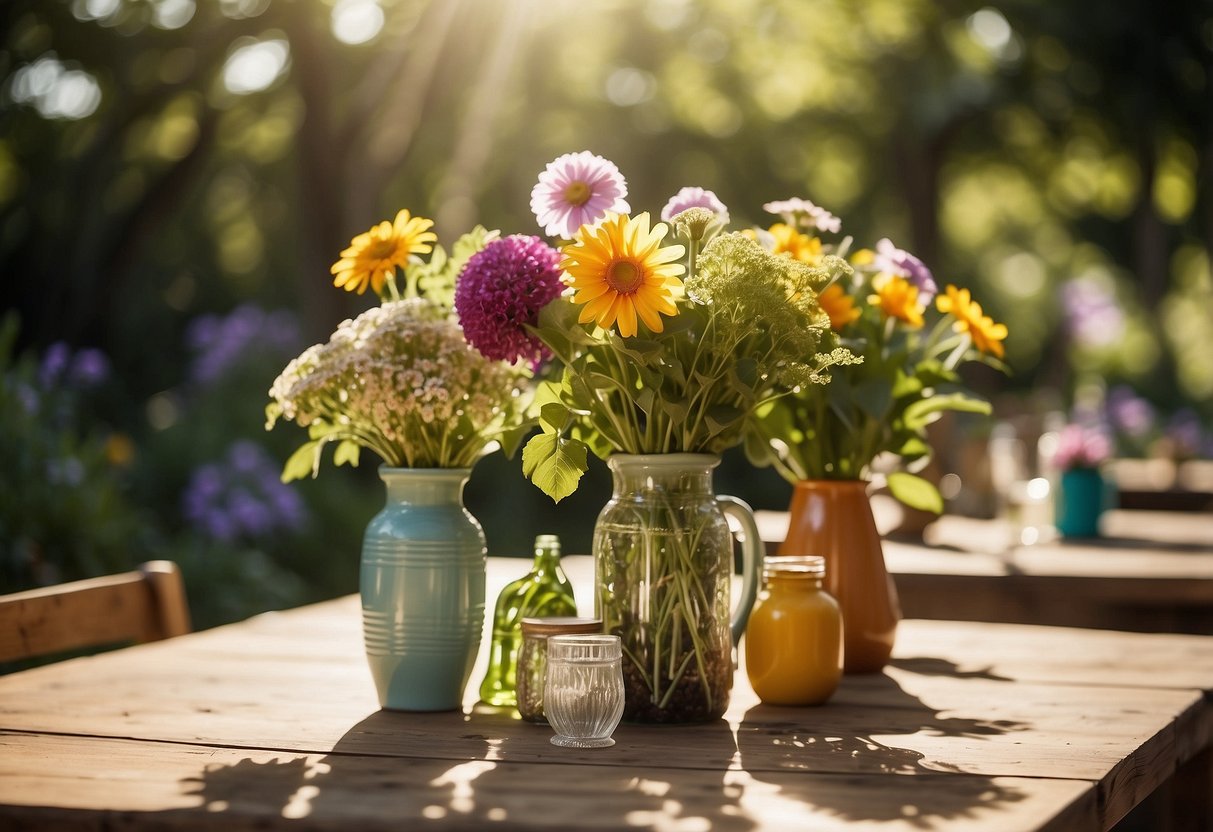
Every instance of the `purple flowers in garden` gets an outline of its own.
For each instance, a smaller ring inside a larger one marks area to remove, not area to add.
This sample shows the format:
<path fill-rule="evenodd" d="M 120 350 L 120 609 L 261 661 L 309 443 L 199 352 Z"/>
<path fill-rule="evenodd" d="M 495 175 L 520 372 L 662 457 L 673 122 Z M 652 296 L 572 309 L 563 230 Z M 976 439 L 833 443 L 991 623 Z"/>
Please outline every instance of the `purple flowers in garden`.
<path fill-rule="evenodd" d="M 456 284 L 455 305 L 466 339 L 488 359 L 512 362 L 523 359 L 536 364 L 548 357 L 548 351 L 537 338 L 527 331 L 526 326 L 535 324 L 540 309 L 560 294 L 564 288 L 559 267 L 560 253 L 535 236 L 513 235 L 489 243 L 469 259 Z"/>
<path fill-rule="evenodd" d="M 194 355 L 190 376 L 196 384 L 208 386 L 219 381 L 252 352 L 271 352 L 275 354 L 289 354 L 295 352 L 301 344 L 300 328 L 293 314 L 282 310 L 268 312 L 250 304 L 242 304 L 227 315 L 203 315 L 194 320 L 186 333 L 187 343 Z"/>
<path fill-rule="evenodd" d="M 74 353 L 66 343 L 59 341 L 50 345 L 44 354 L 39 368 L 38 379 L 42 388 L 47 390 L 60 385 L 83 389 L 92 389 L 104 383 L 110 375 L 110 361 L 99 349 L 85 348 Z"/>
<path fill-rule="evenodd" d="M 1123 337 L 1125 329 L 1125 316 L 1111 290 L 1100 281 L 1086 277 L 1077 277 L 1066 282 L 1061 289 L 1062 306 L 1067 330 L 1078 345 L 1093 347 L 1106 347 L 1116 343 Z"/>
<path fill-rule="evenodd" d="M 188 521 L 203 535 L 224 543 L 261 538 L 274 532 L 296 530 L 306 519 L 305 507 L 298 494 L 280 481 L 278 465 L 261 446 L 247 440 L 240 440 L 231 445 L 222 460 L 200 466 L 194 471 L 183 497 L 183 511 Z"/>

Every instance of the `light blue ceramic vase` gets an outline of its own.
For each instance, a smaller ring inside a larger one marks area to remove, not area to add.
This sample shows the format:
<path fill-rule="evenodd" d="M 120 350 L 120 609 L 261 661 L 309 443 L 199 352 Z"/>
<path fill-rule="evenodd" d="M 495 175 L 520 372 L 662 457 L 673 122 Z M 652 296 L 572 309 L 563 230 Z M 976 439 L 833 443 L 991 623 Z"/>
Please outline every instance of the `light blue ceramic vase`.
<path fill-rule="evenodd" d="M 486 540 L 479 524 L 462 504 L 463 488 L 470 475 L 470 469 L 411 469 L 382 467 L 378 470 L 386 486 L 386 507 L 369 522 L 363 541 L 360 579 L 365 647 L 382 708 L 411 711 L 439 711 L 459 708 L 478 650 L 484 625 Z"/>

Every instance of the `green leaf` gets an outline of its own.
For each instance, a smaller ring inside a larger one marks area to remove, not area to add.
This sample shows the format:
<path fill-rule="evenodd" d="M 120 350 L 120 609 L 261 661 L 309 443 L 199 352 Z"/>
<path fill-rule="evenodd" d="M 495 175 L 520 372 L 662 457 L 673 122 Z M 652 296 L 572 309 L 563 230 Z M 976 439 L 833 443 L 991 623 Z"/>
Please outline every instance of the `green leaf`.
<path fill-rule="evenodd" d="M 611 343 L 615 350 L 642 365 L 647 365 L 659 359 L 662 354 L 662 346 L 659 342 L 642 339 L 638 337 L 623 338 L 612 334 Z"/>
<path fill-rule="evenodd" d="M 320 460 L 319 454 L 324 440 L 313 440 L 303 444 L 290 456 L 285 464 L 280 480 L 285 483 L 310 476 L 315 477 L 318 472 Z"/>
<path fill-rule="evenodd" d="M 906 427 L 912 430 L 918 430 L 934 422 L 943 411 L 950 411 L 989 414 L 992 409 L 989 402 L 959 393 L 937 394 L 913 403 L 906 408 L 903 418 Z"/>
<path fill-rule="evenodd" d="M 344 464 L 348 464 L 352 467 L 357 467 L 359 462 L 361 447 L 355 442 L 349 439 L 340 441 L 334 451 L 334 464 L 338 466 Z"/>
<path fill-rule="evenodd" d="M 712 435 L 720 433 L 736 424 L 745 416 L 745 411 L 731 405 L 722 404 L 711 407 L 704 416 Z"/>
<path fill-rule="evenodd" d="M 915 458 L 931 454 L 932 450 L 931 446 L 922 438 L 916 435 L 912 435 L 907 437 L 901 446 L 893 449 L 896 454 L 904 458 Z"/>
<path fill-rule="evenodd" d="M 758 363 L 752 358 L 744 357 L 735 362 L 730 370 L 731 379 L 735 384 L 752 391 L 758 382 Z"/>
<path fill-rule="evenodd" d="M 508 459 L 512 459 L 516 453 L 523 440 L 533 431 L 535 424 L 533 420 L 528 419 L 521 424 L 501 433 L 498 439 L 503 455 Z"/>
<path fill-rule="evenodd" d="M 887 478 L 889 490 L 894 497 L 909 507 L 938 514 L 942 513 L 944 506 L 942 497 L 936 487 L 928 481 L 920 477 L 903 472 L 894 472 L 889 474 Z"/>
<path fill-rule="evenodd" d="M 522 458 L 523 474 L 557 503 L 575 491 L 582 475 L 587 469 L 587 448 L 583 443 L 564 439 L 555 434 L 542 433 L 533 437 L 524 448 Z"/>
<path fill-rule="evenodd" d="M 550 402 L 542 406 L 540 412 L 540 425 L 544 433 L 553 434 L 558 434 L 563 431 L 568 422 L 570 414 L 569 409 L 561 402 Z"/>
<path fill-rule="evenodd" d="M 883 421 L 887 415 L 892 402 L 892 394 L 891 387 L 887 379 L 881 378 L 864 380 L 853 388 L 854 399 L 864 413 L 872 419 L 878 421 Z"/>

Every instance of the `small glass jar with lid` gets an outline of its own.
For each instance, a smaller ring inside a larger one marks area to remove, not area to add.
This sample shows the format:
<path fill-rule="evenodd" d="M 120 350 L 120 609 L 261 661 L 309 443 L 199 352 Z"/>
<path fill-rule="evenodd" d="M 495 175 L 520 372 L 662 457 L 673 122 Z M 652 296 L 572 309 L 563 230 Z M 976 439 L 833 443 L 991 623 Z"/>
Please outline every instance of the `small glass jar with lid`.
<path fill-rule="evenodd" d="M 752 688 L 764 703 L 780 705 L 821 705 L 836 691 L 842 672 L 842 619 L 839 604 L 822 587 L 825 574 L 824 558 L 816 556 L 766 557 L 763 568 L 763 584 L 749 619 L 746 632 L 746 669 Z"/>
<path fill-rule="evenodd" d="M 547 639 L 554 635 L 598 634 L 602 632 L 602 620 L 598 618 L 587 618 L 563 616 L 547 617 L 524 617 L 521 621 L 522 643 L 518 655 L 516 679 L 517 708 L 521 717 L 526 721 L 547 724 L 543 708 L 544 690 L 547 665 L 546 661 Z"/>

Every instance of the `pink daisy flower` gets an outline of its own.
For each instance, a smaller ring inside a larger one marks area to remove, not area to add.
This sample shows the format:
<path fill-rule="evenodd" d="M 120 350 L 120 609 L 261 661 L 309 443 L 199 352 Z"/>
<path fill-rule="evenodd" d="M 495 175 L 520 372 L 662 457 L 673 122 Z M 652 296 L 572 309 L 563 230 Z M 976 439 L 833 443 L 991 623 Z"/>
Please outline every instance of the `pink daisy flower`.
<path fill-rule="evenodd" d="M 676 215 L 693 207 L 701 207 L 713 212 L 727 224 L 728 218 L 728 212 L 727 208 L 712 191 L 697 187 L 688 186 L 683 188 L 667 202 L 661 213 L 662 220 L 668 222 Z"/>
<path fill-rule="evenodd" d="M 790 198 L 790 199 L 766 203 L 763 207 L 767 212 L 782 215 L 789 224 L 797 225 L 799 220 L 803 218 L 805 225 L 815 227 L 819 230 L 825 232 L 837 233 L 841 226 L 841 220 L 826 210 L 808 200 L 800 198 Z"/>
<path fill-rule="evenodd" d="M 626 182 L 614 163 L 587 151 L 562 155 L 549 163 L 540 175 L 531 195 L 531 208 L 539 224 L 548 235 L 572 240 L 582 225 L 593 224 L 609 212 L 625 214 L 630 213 L 630 207 L 624 198 L 627 194 Z"/>

